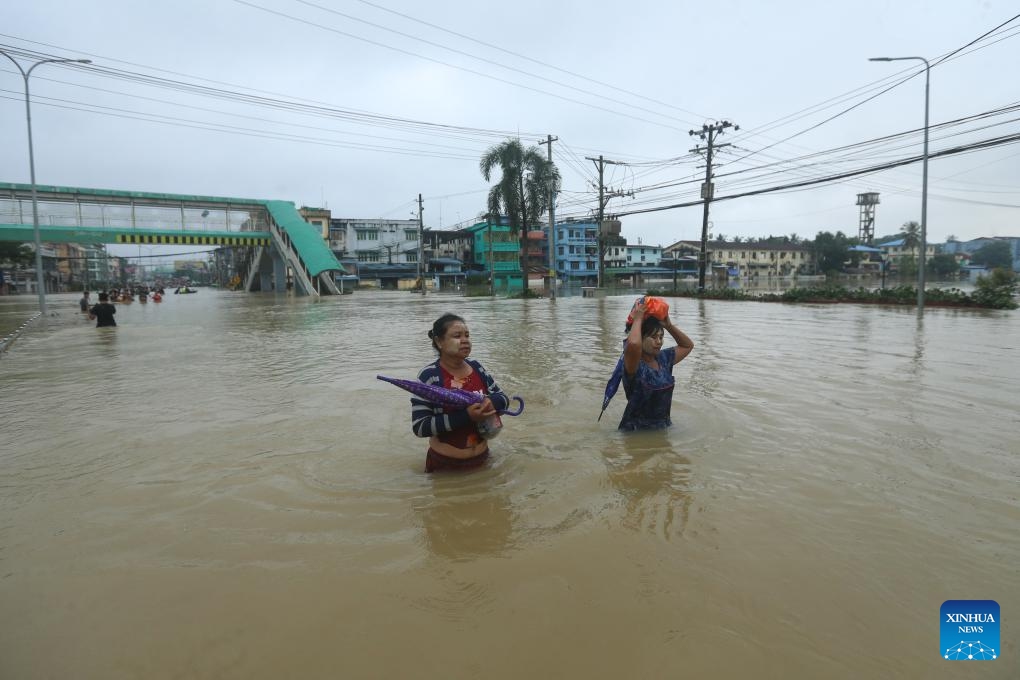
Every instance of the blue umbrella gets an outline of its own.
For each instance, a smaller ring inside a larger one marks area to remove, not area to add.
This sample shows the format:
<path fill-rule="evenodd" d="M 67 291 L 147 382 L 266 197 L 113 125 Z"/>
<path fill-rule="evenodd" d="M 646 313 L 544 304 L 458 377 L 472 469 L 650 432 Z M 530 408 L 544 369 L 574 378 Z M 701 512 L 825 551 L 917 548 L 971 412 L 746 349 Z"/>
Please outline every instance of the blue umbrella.
<path fill-rule="evenodd" d="M 620 357 L 608 381 L 605 390 L 601 413 L 596 421 L 600 421 L 611 400 L 618 390 L 624 374 L 623 352 Z"/>

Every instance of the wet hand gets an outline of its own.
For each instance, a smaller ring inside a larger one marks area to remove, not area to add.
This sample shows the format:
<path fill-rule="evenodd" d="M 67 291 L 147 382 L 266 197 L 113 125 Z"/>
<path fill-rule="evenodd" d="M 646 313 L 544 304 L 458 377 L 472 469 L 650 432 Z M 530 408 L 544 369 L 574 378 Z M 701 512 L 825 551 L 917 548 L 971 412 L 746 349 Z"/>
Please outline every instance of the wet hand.
<path fill-rule="evenodd" d="M 470 405 L 466 409 L 471 420 L 477 422 L 484 420 L 497 413 L 490 399 L 486 398 L 481 402 Z"/>
<path fill-rule="evenodd" d="M 634 303 L 631 313 L 632 318 L 638 318 L 639 316 L 643 316 L 647 308 L 644 302 L 643 298 Z"/>

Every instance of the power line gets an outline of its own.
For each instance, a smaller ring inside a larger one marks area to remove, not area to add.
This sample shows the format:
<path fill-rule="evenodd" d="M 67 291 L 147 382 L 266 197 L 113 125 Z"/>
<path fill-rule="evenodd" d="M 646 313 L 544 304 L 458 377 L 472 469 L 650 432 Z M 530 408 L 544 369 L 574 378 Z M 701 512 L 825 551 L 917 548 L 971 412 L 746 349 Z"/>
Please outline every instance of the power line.
<path fill-rule="evenodd" d="M 844 178 L 869 174 L 896 167 L 907 165 L 921 161 L 923 156 L 915 156 L 909 158 L 870 167 L 842 173 L 835 175 L 786 184 L 768 188 L 755 190 L 714 198 L 713 201 L 720 201 L 808 187 L 814 185 L 833 182 Z M 1013 134 L 928 154 L 930 159 L 949 156 L 1012 143 L 1020 142 L 1020 134 Z M 701 205 L 701 200 L 684 203 L 622 212 L 617 213 L 618 217 Z"/>
<path fill-rule="evenodd" d="M 428 150 L 403 149 L 373 145 L 340 142 L 283 133 L 279 133 L 216 123 L 212 123 L 137 112 L 125 112 L 121 109 L 113 110 L 100 110 L 113 108 L 90 104 L 83 105 L 91 108 L 53 103 L 52 101 L 60 102 L 64 100 L 34 95 L 33 102 L 39 105 L 78 111 L 100 115 L 207 131 L 217 132 L 263 139 L 294 142 L 339 148 L 376 151 L 401 155 L 462 160 L 474 160 L 474 156 L 443 154 Z M 24 101 L 16 97 L 0 96 L 0 100 Z"/>
<path fill-rule="evenodd" d="M 455 53 L 473 59 L 517 73 L 585 94 L 675 121 L 690 123 L 657 111 L 575 86 L 515 67 L 504 64 L 489 58 L 478 56 L 462 50 L 439 43 L 377 23 L 371 22 L 307 0 L 293 0 L 299 3 L 349 20 L 365 24 L 374 28 L 393 33 L 402 37 Z M 242 0 L 235 0 L 235 2 L 275 13 L 275 11 L 254 5 Z M 290 15 L 285 15 L 294 20 L 303 22 L 305 21 Z M 366 40 L 358 36 L 352 36 L 360 40 Z M 455 68 L 461 68 L 450 64 L 446 64 Z M 373 41 L 368 41 L 373 44 L 380 45 Z M 320 28 L 331 29 L 318 25 Z"/>
<path fill-rule="evenodd" d="M 743 160 L 759 152 L 789 141 L 838 118 L 885 93 L 895 88 L 920 74 L 921 70 L 907 69 L 914 70 L 912 74 L 896 82 L 892 85 L 865 99 L 827 118 L 822 121 L 783 139 L 766 146 L 757 152 L 753 152 L 739 159 L 735 162 Z M 961 47 L 937 59 L 934 64 L 941 63 L 1010 23 L 1020 18 L 1020 14 L 1018 14 Z M 880 83 L 890 78 L 898 77 L 898 73 L 876 82 Z M 755 134 L 757 129 L 746 132 L 745 136 Z M 786 119 L 782 118 L 767 125 L 767 127 Z M 801 110 L 808 111 L 817 106 Z"/>
<path fill-rule="evenodd" d="M 340 119 L 362 124 L 393 127 L 415 131 L 427 131 L 431 134 L 457 134 L 500 139 L 517 136 L 520 131 L 505 131 L 428 122 L 351 109 L 342 108 L 320 102 L 304 103 L 310 100 L 287 99 L 285 95 L 263 96 L 214 87 L 115 68 L 94 63 L 86 69 L 83 64 L 81 69 L 89 73 L 186 93 L 313 115 Z M 23 56 L 39 59 L 59 57 L 57 55 L 4 45 L 9 49 Z M 198 80 L 205 79 L 184 76 Z M 256 92 L 262 92 L 241 87 Z"/>
<path fill-rule="evenodd" d="M 411 143 L 473 153 L 481 151 L 443 144 L 420 141 L 413 141 L 405 138 L 391 137 L 360 132 L 358 133 L 272 119 L 216 109 L 186 104 L 180 102 L 150 97 L 51 78 L 36 76 L 36 79 L 83 89 L 126 97 L 137 100 L 205 112 L 220 115 L 286 126 L 333 133 L 343 135 L 356 135 L 361 137 Z M 54 101 L 61 101 L 86 106 L 94 106 L 100 108 L 111 108 L 89 103 L 54 99 Z M 132 112 L 141 115 L 160 115 L 141 112 Z M 0 68 L 0 72 L 11 73 L 15 72 Z M 0 90 L 13 93 L 11 90 Z"/>
<path fill-rule="evenodd" d="M 233 0 L 234 2 L 299 23 L 330 32 L 386 49 L 475 75 L 484 78 L 493 80 L 548 96 L 627 118 L 679 131 L 678 127 L 660 122 L 627 114 L 605 107 L 508 80 L 494 75 L 409 51 L 398 47 L 366 38 L 334 28 L 325 26 L 243 0 Z"/>
<path fill-rule="evenodd" d="M 654 99 L 639 94 L 556 66 L 507 49 L 501 46 L 483 41 L 469 35 L 463 34 L 426 21 L 382 6 L 366 0 L 357 0 L 358 2 L 412 21 L 450 34 L 461 39 L 467 40 L 488 48 L 552 69 L 595 84 L 669 108 L 689 114 L 703 120 L 707 116 Z"/>

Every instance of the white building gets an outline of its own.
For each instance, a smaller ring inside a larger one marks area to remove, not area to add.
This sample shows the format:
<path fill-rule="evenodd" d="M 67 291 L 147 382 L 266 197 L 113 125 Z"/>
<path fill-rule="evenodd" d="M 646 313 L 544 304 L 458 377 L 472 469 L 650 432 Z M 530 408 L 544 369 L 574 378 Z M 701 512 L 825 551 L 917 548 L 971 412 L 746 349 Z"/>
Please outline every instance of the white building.
<path fill-rule="evenodd" d="M 645 245 L 639 243 L 635 245 L 609 246 L 604 259 L 606 268 L 623 268 L 658 267 L 662 258 L 662 247 Z"/>
<path fill-rule="evenodd" d="M 329 235 L 329 248 L 345 257 L 356 258 L 358 262 L 379 262 L 395 264 L 410 263 L 418 263 L 418 238 L 419 228 L 418 221 L 413 219 L 401 220 L 362 219 L 338 218 L 330 220 Z"/>

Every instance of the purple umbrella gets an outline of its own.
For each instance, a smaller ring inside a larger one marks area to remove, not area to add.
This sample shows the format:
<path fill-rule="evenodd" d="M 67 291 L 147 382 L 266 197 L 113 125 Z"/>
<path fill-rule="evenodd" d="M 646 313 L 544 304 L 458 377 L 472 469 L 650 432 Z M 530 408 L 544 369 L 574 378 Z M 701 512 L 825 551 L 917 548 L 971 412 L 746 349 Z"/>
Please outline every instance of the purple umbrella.
<path fill-rule="evenodd" d="M 482 402 L 486 397 L 480 394 L 459 389 L 428 385 L 419 381 L 386 377 L 382 375 L 376 375 L 377 379 L 390 383 L 422 398 L 431 403 L 446 407 L 457 409 L 464 409 L 473 404 Z M 500 415 L 518 416 L 524 411 L 524 401 L 518 396 L 512 396 L 509 401 L 519 401 L 519 408 L 515 411 L 508 410 L 498 411 Z"/>

